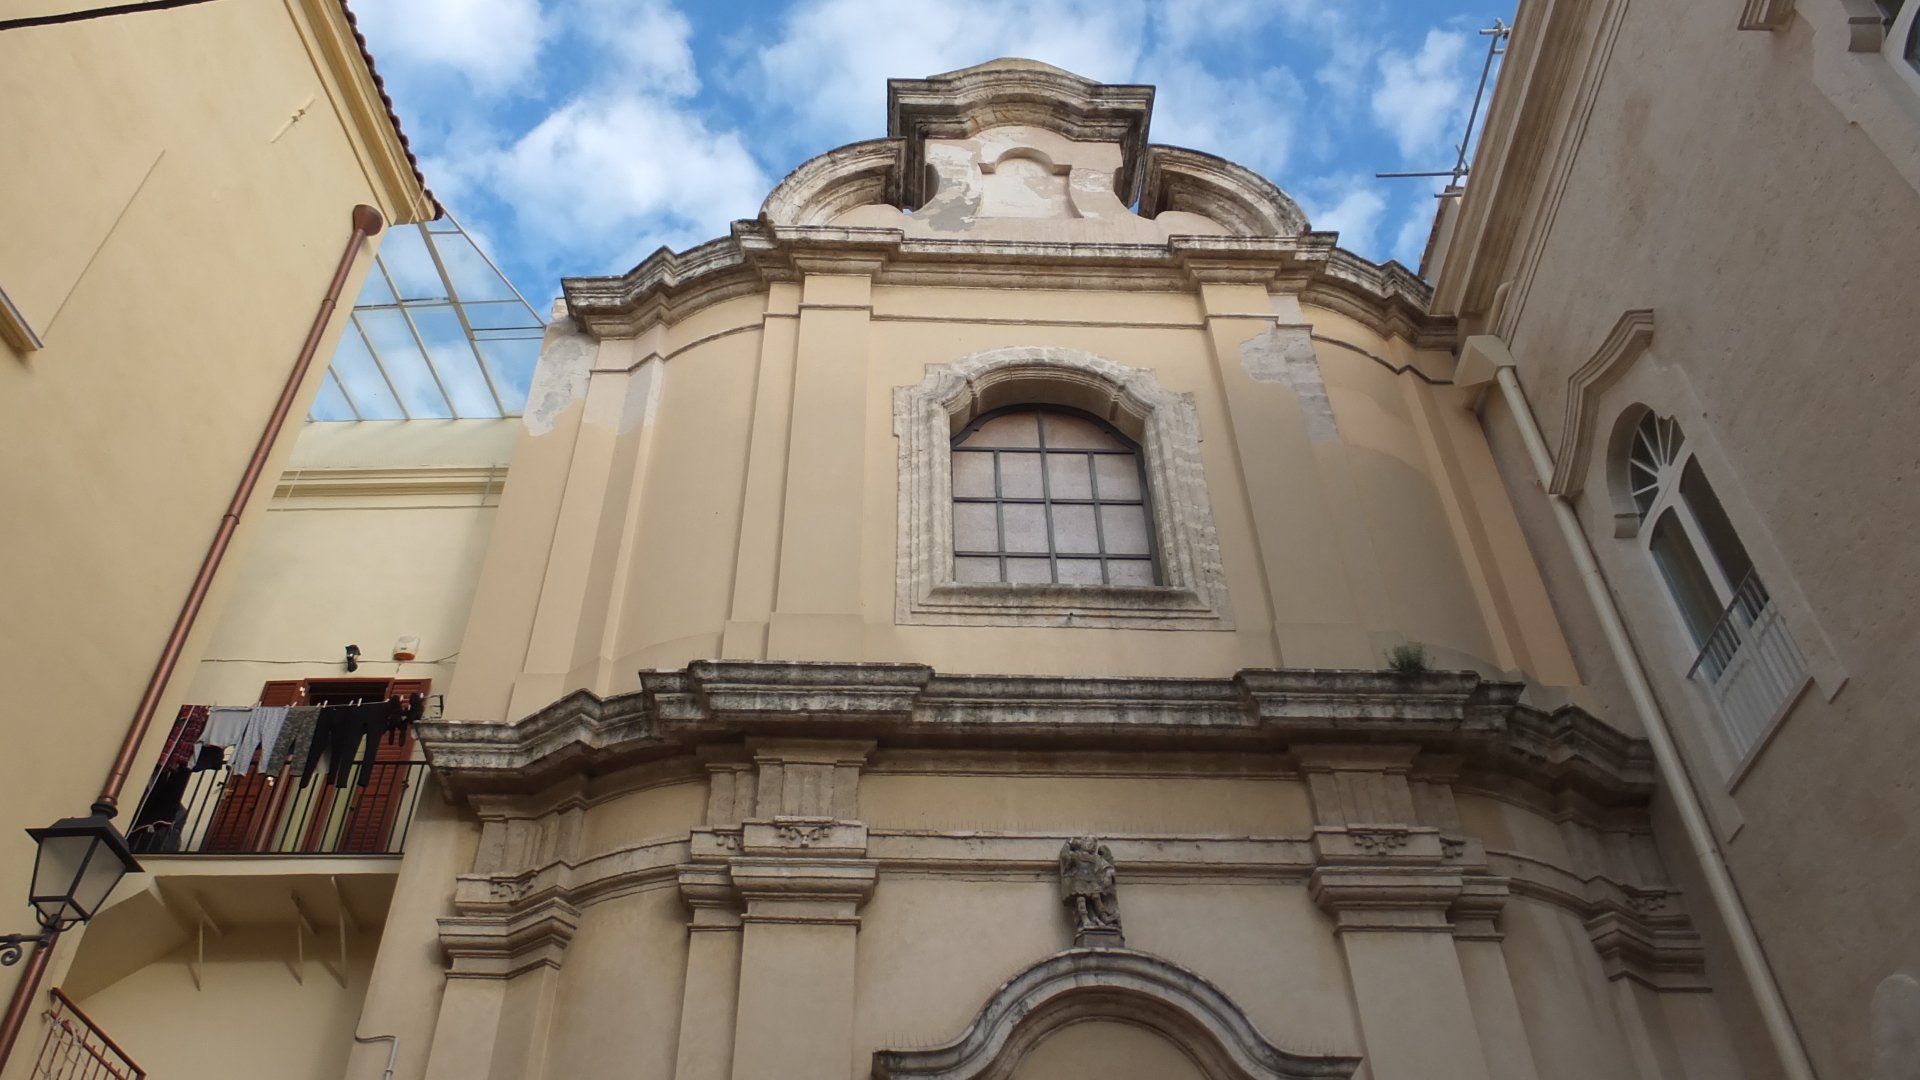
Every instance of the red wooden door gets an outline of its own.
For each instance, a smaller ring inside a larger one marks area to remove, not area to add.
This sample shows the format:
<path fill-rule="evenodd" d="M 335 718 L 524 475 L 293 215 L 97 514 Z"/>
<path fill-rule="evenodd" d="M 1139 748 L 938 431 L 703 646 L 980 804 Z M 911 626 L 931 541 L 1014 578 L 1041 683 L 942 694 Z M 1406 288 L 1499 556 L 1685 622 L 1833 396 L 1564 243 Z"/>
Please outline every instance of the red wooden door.
<path fill-rule="evenodd" d="M 272 829 L 281 799 L 272 778 L 259 771 L 249 771 L 242 776 L 231 771 L 226 774 L 224 784 L 198 849 L 204 852 L 225 852 L 240 853 L 260 851 Z M 266 682 L 261 695 L 261 705 L 293 705 L 304 701 L 305 683 L 300 680 Z M 261 747 L 260 755 L 264 757 L 273 748 Z M 235 761 L 230 766 L 236 770 L 246 764 Z"/>

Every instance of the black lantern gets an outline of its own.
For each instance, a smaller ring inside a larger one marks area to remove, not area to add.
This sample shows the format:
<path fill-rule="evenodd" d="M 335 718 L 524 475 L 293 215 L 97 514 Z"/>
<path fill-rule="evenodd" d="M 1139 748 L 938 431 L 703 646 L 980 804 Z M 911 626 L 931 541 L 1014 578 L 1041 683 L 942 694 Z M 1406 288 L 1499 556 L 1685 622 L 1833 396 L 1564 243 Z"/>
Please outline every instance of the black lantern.
<path fill-rule="evenodd" d="M 141 870 L 120 833 L 104 813 L 97 811 L 86 817 L 61 819 L 50 826 L 26 830 L 38 845 L 30 899 L 40 926 L 50 931 L 61 931 L 92 918 L 124 875 Z"/>

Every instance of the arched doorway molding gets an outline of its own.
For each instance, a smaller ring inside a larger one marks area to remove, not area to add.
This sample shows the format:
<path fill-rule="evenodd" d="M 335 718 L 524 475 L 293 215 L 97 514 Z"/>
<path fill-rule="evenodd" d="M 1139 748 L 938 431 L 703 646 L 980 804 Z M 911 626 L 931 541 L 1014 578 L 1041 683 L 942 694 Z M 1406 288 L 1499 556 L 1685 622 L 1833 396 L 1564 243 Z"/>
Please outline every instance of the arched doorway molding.
<path fill-rule="evenodd" d="M 1156 1031 L 1189 1052 L 1209 1080 L 1315 1080 L 1352 1077 L 1360 1057 L 1290 1052 L 1267 1041 L 1229 997 L 1200 976 L 1158 957 L 1128 949 L 1073 949 L 1050 956 L 1003 983 L 960 1037 L 944 1045 L 920 1050 L 875 1052 L 872 1075 L 880 1080 L 1000 1080 L 1011 1075 L 1024 1054 L 1048 1036 L 1069 1025 L 1090 1019 L 1132 1023 Z"/>

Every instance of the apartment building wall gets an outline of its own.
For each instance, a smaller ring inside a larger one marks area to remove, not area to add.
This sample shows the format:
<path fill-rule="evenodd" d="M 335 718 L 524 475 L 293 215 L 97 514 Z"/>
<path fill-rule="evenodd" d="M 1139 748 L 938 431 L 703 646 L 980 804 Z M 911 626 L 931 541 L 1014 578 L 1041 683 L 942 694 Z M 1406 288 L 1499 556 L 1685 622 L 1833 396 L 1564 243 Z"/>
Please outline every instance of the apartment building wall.
<path fill-rule="evenodd" d="M 1903 291 L 1916 259 L 1910 239 L 1920 227 L 1920 98 L 1878 45 L 1880 14 L 1870 6 L 1815 1 L 1789 5 L 1523 3 L 1453 243 L 1436 271 L 1436 308 L 1509 345 L 1529 401 L 1566 475 L 1561 478 L 1632 635 L 1813 1064 L 1821 1076 L 1905 1075 L 1884 1035 L 1915 1022 L 1899 991 L 1920 972 L 1920 939 L 1902 910 L 1915 885 L 1910 865 L 1885 854 L 1911 841 L 1916 753 L 1907 702 L 1917 689 L 1910 655 L 1920 627 L 1911 603 L 1920 557 L 1902 538 L 1919 515 L 1910 419 L 1920 388 L 1909 354 L 1916 319 Z M 1622 431 L 1642 408 L 1677 421 L 1804 660 L 1805 675 L 1750 750 L 1727 736 L 1723 716 L 1689 673 L 1701 646 L 1689 638 L 1625 492 Z M 1585 677 L 1613 716 L 1629 701 L 1535 481 L 1509 409 L 1495 397 L 1482 408 L 1484 425 Z M 1649 337 L 1625 351 L 1611 347 L 1628 311 L 1643 311 Z M 1773 1068 L 1762 1052 L 1748 1055 L 1753 1076 Z"/>
<path fill-rule="evenodd" d="M 214 5 L 10 31 L 0 38 L 0 143 L 9 166 L 0 172 L 0 287 L 12 303 L 0 352 L 0 499 L 7 506 L 0 541 L 12 560 L 1 589 L 0 672 L 18 758 L 33 765 L 12 780 L 0 840 L 0 894 L 20 925 L 34 850 L 21 829 L 87 813 L 196 571 L 298 352 L 351 231 L 355 204 L 373 205 L 389 220 L 419 220 L 435 211 L 410 164 L 342 7 L 318 1 Z M 350 298 L 369 261 L 361 255 L 345 287 Z M 302 416 L 323 364 L 292 406 Z M 285 443 L 268 460 L 269 477 L 287 460 Z M 189 662 L 205 639 L 204 628 L 187 646 Z M 188 662 L 171 698 L 194 676 Z M 327 350 L 337 335 L 337 320 L 320 343 Z"/>

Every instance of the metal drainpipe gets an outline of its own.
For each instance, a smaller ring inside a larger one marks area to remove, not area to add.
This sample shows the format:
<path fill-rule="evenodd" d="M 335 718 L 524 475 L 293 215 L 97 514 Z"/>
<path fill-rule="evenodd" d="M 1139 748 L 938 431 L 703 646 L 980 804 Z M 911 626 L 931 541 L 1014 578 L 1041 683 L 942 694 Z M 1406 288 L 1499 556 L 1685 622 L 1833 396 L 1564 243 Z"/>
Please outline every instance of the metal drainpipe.
<path fill-rule="evenodd" d="M 134 761 L 218 569 L 303 384 L 363 241 L 381 232 L 385 221 L 375 208 L 358 204 L 352 211 L 352 231 L 305 340 L 206 553 L 135 712 L 132 721 L 93 809 L 110 817 L 116 813 L 119 796 L 129 776 Z"/>
<path fill-rule="evenodd" d="M 1618 667 L 1622 673 L 1665 784 L 1678 809 L 1689 844 L 1704 873 L 1712 901 L 1731 937 L 1738 962 L 1752 989 L 1769 1036 L 1789 1080 L 1815 1080 L 1815 1074 L 1786 1007 L 1778 985 L 1743 906 L 1698 797 L 1692 787 L 1668 727 L 1577 514 L 1567 496 L 1550 491 L 1555 466 L 1513 366 L 1509 363 L 1496 367 L 1496 378 L 1507 404 L 1515 418 L 1539 482 L 1548 499 Z"/>
<path fill-rule="evenodd" d="M 110 818 L 116 814 L 120 795 L 160 701 L 238 525 L 288 417 L 333 314 L 362 243 L 382 230 L 385 221 L 375 208 L 362 204 L 352 210 L 352 229 L 327 290 L 286 381 L 192 583 L 92 810 Z M 0 1070 L 7 1064 L 47 966 L 57 933 L 35 949 L 13 990 L 4 1016 L 0 1018 Z"/>
<path fill-rule="evenodd" d="M 356 1033 L 352 1036 L 356 1044 L 370 1044 L 382 1041 L 389 1042 L 389 1053 L 382 1080 L 391 1080 L 394 1074 L 399 1040 L 399 1035 L 379 1035 L 362 1037 Z"/>

